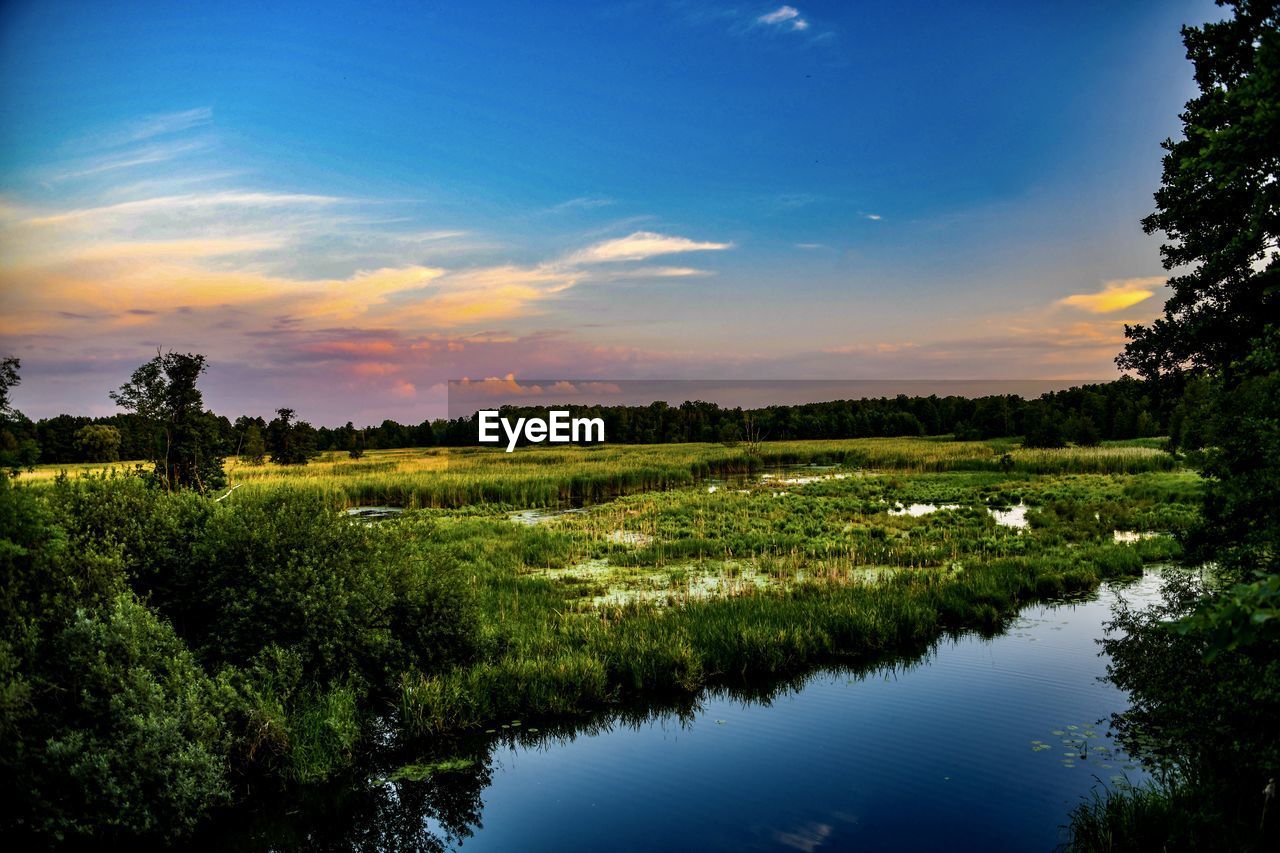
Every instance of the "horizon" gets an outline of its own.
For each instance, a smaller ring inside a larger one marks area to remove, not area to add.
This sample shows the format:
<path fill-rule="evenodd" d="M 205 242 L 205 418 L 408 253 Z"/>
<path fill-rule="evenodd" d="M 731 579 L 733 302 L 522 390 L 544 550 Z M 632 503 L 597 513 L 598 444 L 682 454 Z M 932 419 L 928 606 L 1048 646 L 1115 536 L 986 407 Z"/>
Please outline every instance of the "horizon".
<path fill-rule="evenodd" d="M 106 396 L 160 348 L 208 355 L 204 402 L 211 411 L 266 414 L 283 405 L 315 424 L 419 422 L 445 416 L 451 378 L 564 376 L 601 380 L 1067 380 L 1116 378 L 1124 324 L 1151 321 L 1165 300 L 1158 237 L 1141 232 L 1160 178 L 1160 140 L 1179 134 L 1178 112 L 1195 90 L 1178 27 L 1223 17 L 1206 1 L 1037 8 L 1008 2 L 963 8 L 854 8 L 832 3 L 574 5 L 550 13 L 535 4 L 423 8 L 404 3 L 264 9 L 237 2 L 199 13 L 154 2 L 82 8 L 60 3 L 10 3 L 0 13 L 0 351 L 23 359 L 14 405 L 34 420 L 64 413 L 106 416 L 120 412 Z"/>

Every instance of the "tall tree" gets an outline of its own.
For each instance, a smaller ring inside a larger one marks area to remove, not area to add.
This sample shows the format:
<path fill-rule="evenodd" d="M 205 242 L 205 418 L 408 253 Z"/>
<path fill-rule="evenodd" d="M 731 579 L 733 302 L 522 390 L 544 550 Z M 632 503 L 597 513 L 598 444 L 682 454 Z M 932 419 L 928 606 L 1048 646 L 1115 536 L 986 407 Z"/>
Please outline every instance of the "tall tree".
<path fill-rule="evenodd" d="M 96 462 L 113 462 L 119 460 L 119 452 L 121 444 L 121 436 L 118 429 L 109 425 L 94 424 L 83 427 L 76 432 L 76 441 L 85 461 Z"/>
<path fill-rule="evenodd" d="M 1267 812 L 1280 771 L 1280 741 L 1274 721 L 1280 716 L 1280 416 L 1280 320 L 1277 316 L 1280 269 L 1280 34 L 1276 1 L 1218 0 L 1234 9 L 1232 19 L 1182 31 L 1200 92 L 1183 111 L 1184 139 L 1166 142 L 1162 185 L 1156 196 L 1158 210 L 1143 222 L 1147 232 L 1164 231 L 1163 257 L 1168 270 L 1188 270 L 1169 279 L 1173 292 L 1162 317 L 1149 326 L 1126 327 L 1130 340 L 1117 362 L 1150 378 L 1172 378 L 1188 390 L 1174 420 L 1178 437 L 1204 442 L 1206 490 L 1201 523 L 1189 542 L 1192 557 L 1218 564 L 1205 589 L 1172 575 L 1163 605 L 1145 613 L 1123 608 L 1104 647 L 1110 656 L 1109 678 L 1130 694 L 1131 708 L 1111 721 L 1124 743 L 1155 759 L 1177 786 L 1165 801 L 1168 819 L 1147 815 L 1146 824 L 1167 836 L 1142 839 L 1151 849 L 1276 849 L 1280 831 Z"/>
<path fill-rule="evenodd" d="M 316 453 L 316 431 L 308 422 L 295 420 L 296 412 L 289 408 L 277 409 L 277 417 L 271 421 L 267 428 L 266 443 L 273 463 L 284 465 L 307 464 Z"/>
<path fill-rule="evenodd" d="M 1272 394 L 1275 358 L 1264 353 L 1275 348 L 1276 334 L 1267 330 L 1280 323 L 1280 107 L 1280 31 L 1275 0 L 1218 0 L 1235 11 L 1231 19 L 1181 31 L 1200 92 L 1182 112 L 1183 139 L 1165 140 L 1162 183 L 1156 194 L 1157 210 L 1143 221 L 1144 230 L 1166 234 L 1161 250 L 1166 268 L 1186 271 L 1169 279 L 1172 290 L 1162 317 L 1150 325 L 1125 327 L 1130 340 L 1117 362 L 1150 378 L 1202 375 L 1212 397 L 1209 422 L 1198 436 L 1211 447 L 1205 473 L 1211 477 L 1203 524 L 1193 542 L 1195 555 L 1225 563 L 1228 569 L 1276 571 L 1280 536 L 1280 462 L 1275 456 L 1280 405 Z"/>
<path fill-rule="evenodd" d="M 11 390 L 20 383 L 20 359 L 13 357 L 5 357 L 0 363 L 0 417 L 8 417 L 12 414 L 10 394 Z"/>
<path fill-rule="evenodd" d="M 20 383 L 20 360 L 15 357 L 6 357 L 0 363 L 0 468 L 16 478 L 22 469 L 31 469 L 40 457 L 40 447 L 30 436 L 32 425 L 23 414 L 12 408 L 10 393 L 12 389 Z"/>
<path fill-rule="evenodd" d="M 240 453 L 241 458 L 250 464 L 261 465 L 265 461 L 266 449 L 262 431 L 257 423 L 250 421 L 244 430 Z"/>
<path fill-rule="evenodd" d="M 1181 30 L 1189 59 L 1193 62 L 1199 93 L 1182 112 L 1183 138 L 1165 140 L 1162 183 L 1155 195 L 1157 210 L 1142 221 L 1146 233 L 1162 232 L 1167 238 L 1161 249 L 1164 265 L 1169 271 L 1186 270 L 1168 279 L 1173 292 L 1161 317 L 1149 325 L 1126 326 L 1129 342 L 1117 362 L 1149 378 L 1190 371 L 1220 369 L 1244 359 L 1267 325 L 1280 321 L 1280 113 L 1280 44 L 1276 0 L 1217 0 L 1219 5 L 1231 5 L 1235 13 L 1231 19 Z"/>
<path fill-rule="evenodd" d="M 205 356 L 197 354 L 168 352 L 161 353 L 134 371 L 131 380 L 109 395 L 118 405 L 140 416 L 152 425 L 156 433 L 152 456 L 157 476 L 168 489 L 193 488 L 204 491 L 221 487 L 226 482 L 216 426 L 204 411 L 202 394 L 197 387 L 197 381 L 206 368 Z"/>

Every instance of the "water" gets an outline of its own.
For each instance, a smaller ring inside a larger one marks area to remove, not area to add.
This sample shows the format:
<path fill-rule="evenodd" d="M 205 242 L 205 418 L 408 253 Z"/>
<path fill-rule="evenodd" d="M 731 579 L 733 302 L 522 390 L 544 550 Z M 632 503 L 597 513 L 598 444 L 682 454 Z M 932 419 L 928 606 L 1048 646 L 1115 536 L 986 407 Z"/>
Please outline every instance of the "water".
<path fill-rule="evenodd" d="M 750 700 L 721 691 L 679 708 L 560 725 L 528 720 L 486 739 L 459 742 L 451 750 L 478 763 L 471 769 L 437 775 L 431 781 L 377 785 L 318 810 L 297 809 L 284 836 L 278 820 L 271 835 L 302 846 L 456 848 L 473 851 L 712 849 L 717 850 L 1049 850 L 1059 843 L 1069 810 L 1102 779 L 1124 775 L 1141 782 L 1143 772 L 1105 754 L 1107 724 L 1094 724 L 1126 706 L 1122 692 L 1098 679 L 1106 669 L 1097 644 L 1117 593 L 1105 585 L 1097 595 L 1076 602 L 1030 607 L 1002 634 L 990 640 L 972 634 L 942 641 L 923 659 L 858 675 L 828 669 Z M 1152 600 L 1158 590 L 1158 576 L 1150 574 L 1121 590 L 1132 601 Z M 1089 742 L 1088 758 L 1080 758 L 1081 741 Z"/>
<path fill-rule="evenodd" d="M 989 508 L 987 512 L 995 521 L 997 525 L 1023 530 L 1029 527 L 1027 516 L 1028 508 L 1023 502 L 1006 510 Z M 913 503 L 909 505 L 898 504 L 887 511 L 890 516 L 897 516 L 920 517 L 931 514 L 940 510 L 953 510 L 963 508 L 958 504 Z"/>
<path fill-rule="evenodd" d="M 363 521 L 378 521 L 397 516 L 405 511 L 400 507 L 379 505 L 377 506 L 360 506 L 348 508 L 345 513 L 351 517 Z"/>

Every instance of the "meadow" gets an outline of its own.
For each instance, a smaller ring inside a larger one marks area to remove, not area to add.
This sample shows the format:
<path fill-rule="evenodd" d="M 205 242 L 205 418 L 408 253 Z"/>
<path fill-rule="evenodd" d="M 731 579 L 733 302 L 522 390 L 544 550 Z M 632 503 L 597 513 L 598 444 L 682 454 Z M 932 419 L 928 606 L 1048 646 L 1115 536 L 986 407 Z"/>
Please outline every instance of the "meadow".
<path fill-rule="evenodd" d="M 374 450 L 355 460 L 344 452 L 326 451 L 305 466 L 254 465 L 233 457 L 225 462 L 229 483 L 254 492 L 284 487 L 317 491 L 339 506 L 386 505 L 413 508 L 457 508 L 484 503 L 518 507 L 547 507 L 595 502 L 622 495 L 687 486 L 708 478 L 757 472 L 771 466 L 810 464 L 918 472 L 1001 471 L 1025 473 L 1128 474 L 1176 469 L 1178 463 L 1153 439 L 1106 442 L 1096 447 L 1047 450 L 1022 448 L 1013 440 L 955 441 L 945 437 L 887 438 L 768 442 L 755 454 L 717 444 L 608 445 L 581 447 L 527 447 L 511 454 L 489 447 Z M 143 463 L 128 461 L 106 464 L 40 465 L 21 476 L 21 482 L 46 483 L 62 473 L 74 474 L 132 470 Z"/>

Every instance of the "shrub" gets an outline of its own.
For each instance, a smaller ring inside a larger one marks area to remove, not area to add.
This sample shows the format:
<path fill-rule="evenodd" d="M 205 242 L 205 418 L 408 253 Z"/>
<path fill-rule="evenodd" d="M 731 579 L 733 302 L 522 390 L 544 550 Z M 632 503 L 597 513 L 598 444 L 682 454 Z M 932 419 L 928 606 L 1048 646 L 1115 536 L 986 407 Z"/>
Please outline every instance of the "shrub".
<path fill-rule="evenodd" d="M 178 837 L 191 830 L 209 808 L 227 799 L 224 728 L 215 713 L 214 687 L 170 628 L 127 592 L 98 612 L 79 611 L 74 618 L 31 647 L 21 664 L 32 712 L 4 734 L 5 772 L 13 789 L 8 802 L 17 804 L 14 831 L 59 840 L 80 837 L 98 840 L 135 836 Z"/>
<path fill-rule="evenodd" d="M 248 664 L 263 648 L 273 645 L 297 651 L 307 677 L 326 684 L 354 676 L 380 688 L 408 667 L 428 670 L 467 657 L 473 643 L 475 617 L 467 591 L 457 580 L 457 573 L 443 555 L 422 556 L 382 528 L 356 523 L 333 510 L 318 495 L 286 492 L 230 501 L 211 514 L 174 589 L 175 598 L 158 603 L 171 611 L 198 654 L 211 663 Z"/>

